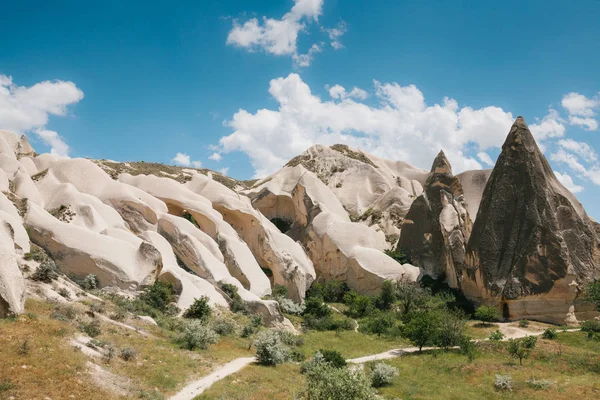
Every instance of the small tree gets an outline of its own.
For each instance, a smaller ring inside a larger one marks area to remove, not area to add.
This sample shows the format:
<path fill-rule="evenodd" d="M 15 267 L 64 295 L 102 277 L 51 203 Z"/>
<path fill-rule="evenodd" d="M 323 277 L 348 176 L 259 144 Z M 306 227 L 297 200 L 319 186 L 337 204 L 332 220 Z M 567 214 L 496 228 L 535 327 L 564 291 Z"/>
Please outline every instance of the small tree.
<path fill-rule="evenodd" d="M 195 299 L 191 306 L 184 312 L 183 317 L 187 318 L 198 319 L 204 321 L 208 320 L 212 312 L 209 302 L 208 296 L 202 296 L 199 298 Z"/>
<path fill-rule="evenodd" d="M 405 334 L 415 345 L 419 347 L 419 352 L 421 352 L 423 346 L 434 343 L 439 334 L 439 327 L 440 325 L 438 315 L 434 312 L 418 312 L 413 317 L 408 324 L 406 324 L 404 330 Z"/>
<path fill-rule="evenodd" d="M 522 339 L 509 339 L 508 344 L 508 351 L 510 356 L 519 360 L 519 364 L 522 366 L 522 361 L 530 356 L 531 350 L 535 347 L 536 341 L 529 339 L 530 338 L 537 339 L 530 335 L 529 337 Z"/>
<path fill-rule="evenodd" d="M 497 308 L 493 306 L 483 305 L 477 308 L 474 315 L 475 319 L 482 321 L 483 324 L 488 324 L 499 319 L 499 314 Z"/>
<path fill-rule="evenodd" d="M 399 280 L 396 284 L 396 294 L 395 296 L 400 306 L 401 310 L 403 316 L 407 316 L 412 312 L 423 307 L 431 297 L 431 293 L 429 289 L 423 288 L 416 283 L 405 280 Z"/>
<path fill-rule="evenodd" d="M 440 310 L 439 331 L 435 341 L 436 344 L 446 350 L 451 347 L 459 345 L 463 338 L 466 324 L 466 320 L 463 313 L 457 312 L 452 312 L 448 310 Z"/>
<path fill-rule="evenodd" d="M 597 310 L 600 311 L 600 281 L 595 281 L 593 282 L 588 284 L 585 290 L 585 298 L 590 302 L 596 305 Z"/>
<path fill-rule="evenodd" d="M 380 337 L 383 334 L 387 333 L 392 327 L 394 322 L 391 316 L 387 314 L 383 313 L 379 313 L 367 321 L 366 327 L 369 332 L 376 334 Z"/>
<path fill-rule="evenodd" d="M 328 362 L 333 366 L 337 368 L 341 368 L 346 366 L 346 361 L 339 351 L 331 350 L 325 350 L 321 349 L 318 353 L 320 353 L 324 362 Z"/>
<path fill-rule="evenodd" d="M 375 303 L 376 307 L 384 311 L 390 309 L 392 305 L 396 300 L 396 296 L 395 292 L 394 285 L 391 280 L 385 280 L 382 285 L 381 292 L 377 298 L 376 297 Z"/>
<path fill-rule="evenodd" d="M 167 311 L 169 304 L 173 302 L 175 298 L 175 290 L 173 284 L 169 282 L 156 281 L 151 285 L 146 287 L 143 293 L 139 296 L 140 300 L 152 307 L 163 312 Z"/>
<path fill-rule="evenodd" d="M 392 384 L 394 379 L 399 375 L 398 369 L 382 362 L 381 362 L 374 365 L 371 371 L 371 381 L 373 387 L 380 387 Z"/>
<path fill-rule="evenodd" d="M 320 318 L 328 316 L 331 314 L 331 310 L 324 302 L 323 298 L 318 296 L 314 296 L 316 297 L 311 297 L 306 299 L 305 303 L 305 307 L 303 315 L 311 315 Z"/>

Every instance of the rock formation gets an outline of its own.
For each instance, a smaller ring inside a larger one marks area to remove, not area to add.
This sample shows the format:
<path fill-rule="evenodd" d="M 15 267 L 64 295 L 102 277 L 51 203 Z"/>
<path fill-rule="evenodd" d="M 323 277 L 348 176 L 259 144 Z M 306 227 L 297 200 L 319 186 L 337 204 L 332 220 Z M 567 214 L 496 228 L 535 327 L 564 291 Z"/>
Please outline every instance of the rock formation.
<path fill-rule="evenodd" d="M 578 294 L 578 286 L 599 275 L 598 263 L 599 259 L 598 240 L 591 220 L 575 197 L 559 183 L 546 159 L 539 149 L 523 118 L 519 117 L 513 125 L 503 146 L 502 151 L 486 185 L 467 249 L 465 268 L 458 272 L 460 276 L 460 286 L 465 295 L 476 302 L 498 305 L 504 316 L 511 319 L 527 318 L 559 323 L 563 323 Z"/>
<path fill-rule="evenodd" d="M 452 174 L 451 165 L 442 150 L 433 162 L 430 175 L 425 184 L 423 193 L 412 204 L 404 220 L 401 235 L 398 244 L 398 249 L 409 256 L 414 264 L 422 269 L 423 273 L 436 278 L 445 277 L 449 285 L 454 288 L 458 288 L 456 269 L 462 269 L 467 242 L 471 233 L 472 223 L 468 212 L 460 179 Z"/>

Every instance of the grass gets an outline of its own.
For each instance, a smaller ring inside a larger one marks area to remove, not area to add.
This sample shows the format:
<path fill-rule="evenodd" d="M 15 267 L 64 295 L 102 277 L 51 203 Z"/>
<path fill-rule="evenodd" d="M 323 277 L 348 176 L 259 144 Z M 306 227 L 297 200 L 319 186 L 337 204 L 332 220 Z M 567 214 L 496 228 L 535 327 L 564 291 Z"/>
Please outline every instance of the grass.
<path fill-rule="evenodd" d="M 230 376 L 216 383 L 203 394 L 195 398 L 195 400 L 221 399 L 234 400 L 261 400 L 265 399 L 276 400 L 287 400 L 292 398 L 300 392 L 304 384 L 304 376 L 300 374 L 300 366 L 297 364 L 286 364 L 276 367 L 268 367 L 256 365 L 252 365 L 248 366 L 236 374 Z"/>
<path fill-rule="evenodd" d="M 53 320 L 48 317 L 54 308 L 51 304 L 33 301 L 28 301 L 26 305 L 27 314 L 14 319 L 0 319 L 0 398 L 30 399 L 47 397 L 55 399 L 64 398 L 66 393 L 81 399 L 115 400 L 117 397 L 95 386 L 86 372 L 87 357 L 67 343 L 67 338 L 75 333 L 75 328 L 67 323 Z M 27 339 L 27 346 L 22 345 Z"/>
<path fill-rule="evenodd" d="M 314 331 L 310 331 L 303 335 L 304 345 L 299 348 L 308 358 L 320 349 L 337 350 L 346 358 L 355 358 L 367 355 L 374 354 L 397 348 L 410 346 L 410 342 L 406 339 L 402 338 L 377 337 L 377 335 L 368 335 L 351 331 L 342 331 L 338 332 L 326 331 L 322 332 Z"/>

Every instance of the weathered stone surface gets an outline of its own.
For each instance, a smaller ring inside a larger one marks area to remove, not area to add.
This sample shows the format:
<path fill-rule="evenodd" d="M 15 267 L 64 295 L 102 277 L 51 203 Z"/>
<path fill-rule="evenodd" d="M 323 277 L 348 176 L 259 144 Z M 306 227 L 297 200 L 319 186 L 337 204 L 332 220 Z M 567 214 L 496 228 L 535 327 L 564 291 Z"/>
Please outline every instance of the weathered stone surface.
<path fill-rule="evenodd" d="M 454 288 L 458 287 L 456 269 L 462 269 L 467 242 L 470 234 L 472 225 L 465 200 L 462 186 L 460 180 L 452 174 L 451 165 L 442 150 L 433 162 L 431 173 L 425 184 L 423 193 L 413 203 L 403 223 L 398 249 L 408 255 L 412 259 L 413 264 L 421 268 L 423 273 L 436 278 L 445 277 L 449 285 Z"/>
<path fill-rule="evenodd" d="M 0 317 L 5 317 L 9 315 L 16 315 L 22 313 L 24 308 L 25 294 L 25 283 L 17 262 L 17 255 L 15 252 L 15 245 L 13 239 L 13 229 L 9 223 L 4 221 L 0 217 Z"/>
<path fill-rule="evenodd" d="M 520 116 L 513 125 L 485 188 L 468 246 L 464 270 L 460 270 L 460 287 L 467 296 L 478 303 L 496 304 L 506 317 L 512 319 L 527 318 L 559 323 L 564 323 L 565 316 L 580 292 L 576 287 L 599 275 L 598 262 L 599 255 L 597 239 L 592 222 L 574 196 L 559 183 L 546 159 L 540 151 L 524 120 Z"/>

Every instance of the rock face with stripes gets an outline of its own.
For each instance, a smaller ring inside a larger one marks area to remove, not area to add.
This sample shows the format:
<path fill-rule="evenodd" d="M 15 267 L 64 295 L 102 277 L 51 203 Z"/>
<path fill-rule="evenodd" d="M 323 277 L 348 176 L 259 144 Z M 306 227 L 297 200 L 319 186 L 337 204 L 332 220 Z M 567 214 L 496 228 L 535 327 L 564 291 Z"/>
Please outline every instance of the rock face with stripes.
<path fill-rule="evenodd" d="M 465 295 L 477 303 L 486 303 L 498 306 L 504 317 L 512 319 L 526 318 L 559 323 L 563 323 L 572 305 L 577 316 L 585 318 L 589 309 L 580 302 L 581 287 L 591 279 L 600 277 L 598 239 L 592 222 L 579 202 L 556 178 L 549 164 L 537 145 L 523 118 L 519 117 L 512 126 L 497 162 L 487 182 L 468 245 L 464 268 L 458 271 L 460 286 Z"/>
<path fill-rule="evenodd" d="M 423 193 L 413 203 L 403 222 L 401 234 L 398 244 L 398 250 L 406 254 L 415 266 L 421 268 L 422 273 L 437 278 L 444 278 L 453 289 L 458 287 L 456 269 L 462 269 L 465 257 L 466 245 L 471 232 L 472 224 L 468 211 L 461 182 L 457 177 L 453 175 L 451 165 L 442 150 L 433 162 L 430 175 L 425 184 Z"/>

